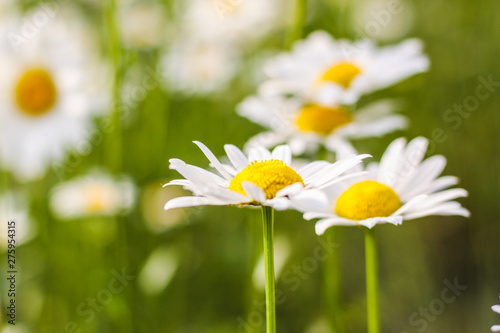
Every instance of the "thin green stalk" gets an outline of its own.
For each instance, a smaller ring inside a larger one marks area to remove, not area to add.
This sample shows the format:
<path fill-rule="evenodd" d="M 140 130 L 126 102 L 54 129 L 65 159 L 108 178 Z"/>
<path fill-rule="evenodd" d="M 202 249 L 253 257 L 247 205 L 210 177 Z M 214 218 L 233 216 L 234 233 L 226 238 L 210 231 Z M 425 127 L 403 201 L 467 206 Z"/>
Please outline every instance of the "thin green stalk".
<path fill-rule="evenodd" d="M 306 14 L 306 10 L 307 0 L 296 0 L 295 3 L 294 14 L 293 21 L 290 34 L 289 35 L 287 45 L 289 49 L 295 41 L 302 38 L 304 33 L 304 26 Z"/>
<path fill-rule="evenodd" d="M 378 299 L 378 279 L 377 270 L 378 266 L 377 259 L 377 246 L 375 230 L 371 229 L 365 228 L 365 251 L 366 273 L 367 311 L 367 319 L 368 333 L 380 333 Z"/>
<path fill-rule="evenodd" d="M 111 124 L 112 124 L 108 149 L 107 148 L 106 154 L 109 158 L 109 166 L 112 171 L 117 174 L 121 173 L 122 163 L 122 129 L 120 104 L 122 80 L 122 67 L 121 44 L 116 11 L 116 0 L 109 0 L 107 15 L 110 49 L 110 55 L 114 76 L 112 91 L 112 96 L 113 104 L 111 116 Z"/>
<path fill-rule="evenodd" d="M 265 289 L 266 293 L 266 333 L 275 333 L 276 331 L 275 297 L 275 286 L 274 263 L 274 209 L 270 207 L 262 206 L 263 228 L 264 251 L 265 261 L 265 267 L 266 285 Z"/>
<path fill-rule="evenodd" d="M 340 267 L 339 253 L 336 248 L 328 257 L 324 264 L 323 284 L 325 301 L 327 310 L 327 316 L 333 332 L 336 333 L 344 332 L 343 318 L 342 314 L 341 301 L 342 295 Z M 335 227 L 330 227 L 323 237 L 327 237 L 326 241 L 332 243 L 336 243 L 339 236 L 339 228 Z"/>

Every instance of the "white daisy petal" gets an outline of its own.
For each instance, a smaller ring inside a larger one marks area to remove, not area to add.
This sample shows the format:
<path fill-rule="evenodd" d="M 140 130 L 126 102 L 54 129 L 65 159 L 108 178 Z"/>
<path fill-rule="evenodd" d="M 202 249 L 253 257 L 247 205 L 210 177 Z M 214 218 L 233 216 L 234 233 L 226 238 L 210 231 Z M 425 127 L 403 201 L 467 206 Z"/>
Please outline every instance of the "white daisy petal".
<path fill-rule="evenodd" d="M 446 164 L 446 159 L 442 156 L 436 155 L 427 159 L 421 163 L 411 181 L 409 181 L 403 190 L 408 198 L 425 192 L 430 183 L 436 179 L 443 170 Z M 402 200 L 406 200 L 406 198 L 402 196 Z"/>
<path fill-rule="evenodd" d="M 392 186 L 397 193 L 401 193 L 401 191 L 406 185 L 414 176 L 421 161 L 422 161 L 426 151 L 428 143 L 428 139 L 421 137 L 417 137 L 408 143 L 407 147 L 404 151 L 397 169 L 396 174 L 398 178 L 396 183 Z"/>
<path fill-rule="evenodd" d="M 171 210 L 169 209 L 179 208 L 199 206 L 206 205 L 225 205 L 228 203 L 211 198 L 191 196 L 187 196 L 185 197 L 180 197 L 172 199 L 167 202 L 164 207 L 165 210 Z"/>
<path fill-rule="evenodd" d="M 250 150 L 249 155 L 249 161 L 252 162 L 256 161 L 259 162 L 272 159 L 272 156 L 270 152 L 266 149 L 262 147 L 258 147 Z"/>
<path fill-rule="evenodd" d="M 494 325 L 491 327 L 491 331 L 494 332 L 500 332 L 500 325 Z"/>
<path fill-rule="evenodd" d="M 314 161 L 301 168 L 297 171 L 305 181 L 309 182 L 310 181 L 310 177 L 320 170 L 322 170 L 326 167 L 328 167 L 331 163 L 324 161 Z"/>
<path fill-rule="evenodd" d="M 500 305 L 493 305 L 491 308 L 493 311 L 499 314 L 500 314 Z"/>
<path fill-rule="evenodd" d="M 400 138 L 393 141 L 388 147 L 383 155 L 379 164 L 379 172 L 377 180 L 389 186 L 393 185 L 397 175 L 396 173 L 399 159 L 401 155 L 406 144 L 406 138 Z"/>
<path fill-rule="evenodd" d="M 315 211 L 321 211 L 325 210 L 328 206 L 328 199 L 324 193 L 320 191 L 316 190 L 306 190 L 290 197 L 290 200 L 294 208 L 302 212 L 305 212 L 310 210 Z"/>
<path fill-rule="evenodd" d="M 461 206 L 458 202 L 451 201 L 434 206 L 424 210 L 416 211 L 409 213 L 405 214 L 405 219 L 409 220 L 418 218 L 426 216 L 436 215 L 449 216 L 453 215 L 457 215 L 465 217 L 469 217 L 470 215 L 469 211 Z"/>
<path fill-rule="evenodd" d="M 301 183 L 297 183 L 290 185 L 280 190 L 276 193 L 276 197 L 282 197 L 296 194 L 301 191 L 304 187 Z"/>
<path fill-rule="evenodd" d="M 336 226 L 357 226 L 356 222 L 348 219 L 340 218 L 327 218 L 329 219 L 324 219 L 317 222 L 316 221 L 315 227 L 315 231 L 317 235 L 322 235 L 329 227 Z"/>
<path fill-rule="evenodd" d="M 272 153 L 272 158 L 275 159 L 281 160 L 285 162 L 285 164 L 289 165 L 291 164 L 292 154 L 289 146 L 287 145 L 280 145 L 275 148 Z"/>
<path fill-rule="evenodd" d="M 193 183 L 196 184 L 203 184 L 207 186 L 211 186 L 216 185 L 220 186 L 224 186 L 228 183 L 224 179 L 210 172 L 198 167 L 187 164 L 181 160 L 177 159 L 170 159 L 170 169 L 176 170 L 178 172 Z"/>
<path fill-rule="evenodd" d="M 229 159 L 235 168 L 239 171 L 243 170 L 249 163 L 247 158 L 240 149 L 233 145 L 227 144 L 224 147 L 226 153 Z"/>
<path fill-rule="evenodd" d="M 392 214 L 391 216 L 397 216 L 402 215 L 413 208 L 414 207 L 422 202 L 427 199 L 428 195 L 423 194 L 425 195 L 420 195 L 413 198 L 407 202 L 401 207 Z"/>
<path fill-rule="evenodd" d="M 344 160 L 340 160 L 333 164 L 328 169 L 325 173 L 321 173 L 316 176 L 314 176 L 309 179 L 310 185 L 317 186 L 324 184 L 329 182 L 343 173 L 349 170 L 356 165 L 360 164 L 364 158 L 372 157 L 368 154 L 362 154 L 348 158 Z"/>
<path fill-rule="evenodd" d="M 369 174 L 368 173 L 367 171 L 360 171 L 362 172 L 358 172 L 346 175 L 345 176 L 336 178 L 325 183 L 319 186 L 316 187 L 321 190 L 327 188 L 328 188 L 340 182 L 342 182 L 349 179 L 362 179 Z"/>
<path fill-rule="evenodd" d="M 193 184 L 191 181 L 185 179 L 180 179 L 176 180 L 173 180 L 161 186 L 163 187 L 175 185 L 186 186 L 194 185 Z"/>
<path fill-rule="evenodd" d="M 212 152 L 202 143 L 198 141 L 193 141 L 202 151 L 212 164 L 223 177 L 229 180 L 233 179 L 232 178 L 231 176 L 222 165 L 220 162 Z"/>
<path fill-rule="evenodd" d="M 242 186 L 246 194 L 250 197 L 256 201 L 261 203 L 267 200 L 266 195 L 264 191 L 258 186 L 248 181 L 242 181 Z"/>
<path fill-rule="evenodd" d="M 442 203 L 448 201 L 461 197 L 465 197 L 469 194 L 463 189 L 458 188 L 456 189 L 451 189 L 432 194 L 427 196 L 426 200 L 424 200 L 413 209 L 417 210 L 425 210 Z"/>
<path fill-rule="evenodd" d="M 322 212 L 324 213 L 318 212 L 308 212 L 304 213 L 303 217 L 305 220 L 309 220 L 319 218 L 330 218 L 334 215 L 330 212 Z"/>
<path fill-rule="evenodd" d="M 457 177 L 451 176 L 445 176 L 437 179 L 432 182 L 425 190 L 425 192 L 431 193 L 448 188 L 449 187 L 458 184 L 459 180 Z"/>

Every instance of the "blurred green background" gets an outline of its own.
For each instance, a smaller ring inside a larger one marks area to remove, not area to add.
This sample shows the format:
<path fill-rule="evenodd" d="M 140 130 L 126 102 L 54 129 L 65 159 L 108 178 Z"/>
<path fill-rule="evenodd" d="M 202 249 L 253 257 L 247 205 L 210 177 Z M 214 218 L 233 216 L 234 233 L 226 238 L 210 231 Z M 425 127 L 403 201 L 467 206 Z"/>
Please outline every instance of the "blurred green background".
<path fill-rule="evenodd" d="M 7 325 L 5 314 L 0 320 L 6 332 L 263 332 L 263 327 L 249 328 L 263 319 L 261 311 L 264 294 L 255 269 L 261 254 L 260 210 L 231 207 L 201 207 L 164 213 L 161 209 L 168 198 L 183 193 L 175 188 L 161 189 L 161 185 L 180 176 L 168 168 L 168 159 L 175 157 L 194 165 L 208 167 L 208 161 L 191 141 L 200 140 L 221 157 L 225 142 L 240 146 L 262 129 L 235 113 L 235 107 L 245 97 L 254 93 L 263 76 L 259 71 L 262 58 L 286 48 L 294 18 L 294 2 L 280 2 L 283 23 L 246 48 L 239 56 L 242 60 L 229 84 L 219 90 L 205 94 L 183 93 L 159 84 L 129 108 L 121 133 L 123 152 L 121 164 L 123 173 L 133 178 L 137 188 L 136 204 L 128 215 L 110 218 L 85 218 L 62 223 L 50 212 L 47 194 L 54 185 L 82 174 L 95 165 L 108 166 L 113 134 L 105 134 L 102 144 L 94 144 L 91 153 L 63 172 L 63 179 L 52 169 L 40 180 L 21 185 L 6 173 L 4 178 L 8 188 L 26 193 L 30 199 L 27 209 L 38 229 L 37 237 L 19 247 L 18 322 L 15 327 Z M 431 62 L 431 70 L 362 100 L 361 104 L 384 96 L 404 100 L 403 112 L 411 121 L 410 129 L 377 139 L 355 141 L 358 151 L 371 153 L 377 161 L 390 141 L 399 136 L 413 137 L 423 135 L 431 140 L 430 154 L 444 154 L 449 159 L 444 175 L 457 175 L 470 196 L 460 201 L 471 211 L 472 217 L 430 217 L 404 223 L 402 227 L 378 226 L 379 245 L 381 321 L 383 332 L 488 332 L 491 325 L 500 323 L 500 317 L 491 311 L 491 305 L 499 303 L 500 283 L 500 153 L 500 87 L 496 87 L 474 110 L 452 121 L 445 119 L 445 111 L 475 95 L 481 77 L 500 83 L 500 19 L 500 2 L 493 0 L 471 1 L 466 0 L 400 1 L 402 11 L 387 23 L 366 10 L 375 1 L 311 0 L 307 4 L 304 34 L 319 29 L 326 30 L 334 36 L 355 39 L 366 35 L 387 44 L 409 37 L 421 38 Z M 320 242 L 314 232 L 314 222 L 304 220 L 298 212 L 277 212 L 276 217 L 277 255 L 282 262 L 276 288 L 282 292 L 277 310 L 278 332 L 330 333 L 322 285 L 323 265 L 307 266 Z M 341 257 L 345 332 L 366 332 L 363 231 L 356 228 L 343 228 L 337 244 Z M 126 79 L 139 86 L 146 68 L 157 68 L 163 48 L 169 48 L 169 39 L 183 37 L 180 2 L 157 2 L 165 10 L 167 35 L 164 45 L 143 49 L 121 48 L 122 77 L 135 70 L 140 80 Z M 86 19 L 94 25 L 103 55 L 109 57 L 107 2 L 80 1 L 74 4 Z M 448 280 L 468 287 L 442 310 L 436 304 Z M 121 285 L 114 282 L 117 274 L 126 274 L 119 292 L 105 292 Z M 2 308 L 6 301 L 6 280 L 2 278 Z M 427 318 L 419 311 L 435 306 Z M 36 5 L 36 1 L 23 1 L 25 9 Z M 362 20 L 373 23 L 372 30 L 367 29 Z M 7 256 L 1 252 L 2 268 Z"/>

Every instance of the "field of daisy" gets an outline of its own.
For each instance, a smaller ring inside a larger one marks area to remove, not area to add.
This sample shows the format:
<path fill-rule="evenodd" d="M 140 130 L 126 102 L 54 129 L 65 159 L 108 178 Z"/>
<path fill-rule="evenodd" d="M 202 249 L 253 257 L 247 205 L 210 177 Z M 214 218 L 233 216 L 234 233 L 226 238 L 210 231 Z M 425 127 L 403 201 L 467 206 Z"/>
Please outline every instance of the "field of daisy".
<path fill-rule="evenodd" d="M 0 0 L 0 333 L 166 332 L 179 333 L 381 333 L 500 332 L 500 66 L 499 1 L 322 0 Z"/>

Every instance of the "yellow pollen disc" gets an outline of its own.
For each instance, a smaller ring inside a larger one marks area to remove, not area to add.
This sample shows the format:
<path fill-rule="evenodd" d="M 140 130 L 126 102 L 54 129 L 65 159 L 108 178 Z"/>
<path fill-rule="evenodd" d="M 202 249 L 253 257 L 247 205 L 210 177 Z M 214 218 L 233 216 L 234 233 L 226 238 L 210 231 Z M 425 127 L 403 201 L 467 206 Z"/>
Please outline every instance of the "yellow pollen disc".
<path fill-rule="evenodd" d="M 323 135 L 329 135 L 336 129 L 351 122 L 352 118 L 348 111 L 341 108 L 331 108 L 320 106 L 315 104 L 311 104 L 303 107 L 299 112 L 296 122 L 297 125 L 302 131 L 313 132 Z"/>
<path fill-rule="evenodd" d="M 361 70 L 356 66 L 350 63 L 344 62 L 343 63 L 339 63 L 331 67 L 320 77 L 320 81 L 327 81 L 337 83 L 345 88 L 349 87 L 352 81 L 357 75 L 361 73 Z"/>
<path fill-rule="evenodd" d="M 93 185 L 94 186 L 89 186 L 83 190 L 86 198 L 85 210 L 87 214 L 95 214 L 104 212 L 112 206 L 112 194 L 110 193 L 110 189 L 105 186 Z"/>
<path fill-rule="evenodd" d="M 376 181 L 363 181 L 353 185 L 339 196 L 335 208 L 335 212 L 341 217 L 353 220 L 362 220 L 375 217 L 385 217 L 389 216 L 402 206 L 399 197 L 391 188 Z"/>
<path fill-rule="evenodd" d="M 25 72 L 20 78 L 15 88 L 15 97 L 17 104 L 21 111 L 30 116 L 39 116 L 49 111 L 55 104 L 57 97 L 57 91 L 52 78 L 48 72 L 42 69 L 32 69 Z"/>
<path fill-rule="evenodd" d="M 273 199 L 278 191 L 290 185 L 297 183 L 304 185 L 303 179 L 301 177 L 296 171 L 286 165 L 283 161 L 273 159 L 260 162 L 252 162 L 244 169 L 233 178 L 229 186 L 230 190 L 247 195 L 242 187 L 242 181 L 248 181 L 258 186 L 265 192 L 267 199 Z"/>

